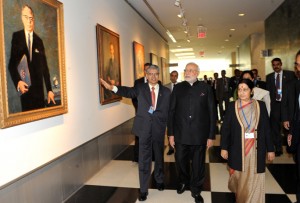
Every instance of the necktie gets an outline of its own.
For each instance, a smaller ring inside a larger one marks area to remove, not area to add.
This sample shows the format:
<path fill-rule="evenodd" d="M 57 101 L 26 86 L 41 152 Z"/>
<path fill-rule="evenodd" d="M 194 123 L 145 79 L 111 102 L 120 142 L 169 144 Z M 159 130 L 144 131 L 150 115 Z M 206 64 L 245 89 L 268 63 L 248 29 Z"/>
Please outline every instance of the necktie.
<path fill-rule="evenodd" d="M 226 78 L 223 78 L 224 84 L 224 88 L 225 92 L 229 92 L 228 91 L 227 81 Z"/>
<path fill-rule="evenodd" d="M 31 44 L 30 35 L 28 32 L 28 49 L 30 57 L 30 62 L 31 60 Z"/>
<path fill-rule="evenodd" d="M 278 73 L 276 77 L 275 85 L 276 87 L 276 100 L 280 100 L 281 98 L 281 96 L 278 91 L 280 88 L 280 74 Z"/>
<path fill-rule="evenodd" d="M 152 106 L 154 110 L 155 108 L 155 90 L 154 92 L 155 88 L 156 87 L 152 87 L 151 96 L 152 102 Z"/>

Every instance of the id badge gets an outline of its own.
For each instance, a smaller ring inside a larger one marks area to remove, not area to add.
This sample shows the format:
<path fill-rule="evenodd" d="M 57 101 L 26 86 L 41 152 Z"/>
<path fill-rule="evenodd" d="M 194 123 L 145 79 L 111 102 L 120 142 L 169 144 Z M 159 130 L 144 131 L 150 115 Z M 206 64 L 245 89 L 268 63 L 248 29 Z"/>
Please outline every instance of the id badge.
<path fill-rule="evenodd" d="M 151 105 L 148 111 L 150 114 L 153 114 L 154 110 L 152 106 Z"/>
<path fill-rule="evenodd" d="M 245 133 L 245 138 L 248 139 L 254 138 L 254 133 Z"/>
<path fill-rule="evenodd" d="M 278 89 L 277 92 L 280 96 L 282 93 L 282 89 Z"/>

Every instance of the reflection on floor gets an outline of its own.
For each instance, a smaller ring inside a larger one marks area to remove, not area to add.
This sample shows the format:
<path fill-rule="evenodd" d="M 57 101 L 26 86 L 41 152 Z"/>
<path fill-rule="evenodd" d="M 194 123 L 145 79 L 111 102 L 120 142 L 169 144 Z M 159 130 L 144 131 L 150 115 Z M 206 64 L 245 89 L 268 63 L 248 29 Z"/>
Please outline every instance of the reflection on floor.
<path fill-rule="evenodd" d="M 139 185 L 138 178 L 138 168 L 137 164 L 131 161 L 133 157 L 133 146 L 129 146 L 122 154 L 112 161 L 103 169 L 96 174 L 75 194 L 65 203 L 132 203 L 137 202 Z M 287 203 L 296 201 L 295 193 L 296 183 L 296 168 L 292 156 L 286 153 L 281 156 L 276 158 L 272 163 L 268 163 L 266 171 L 266 203 Z M 234 203 L 234 194 L 229 191 L 227 187 L 228 179 L 229 175 L 227 169 L 226 162 L 220 156 L 220 150 L 219 143 L 220 137 L 218 134 L 214 146 L 208 152 L 206 158 L 206 178 L 202 193 L 205 203 Z M 164 167 L 165 175 L 165 191 L 158 191 L 155 187 L 154 182 L 150 182 L 150 187 L 148 198 L 145 202 L 152 203 L 164 203 L 168 202 L 177 203 L 190 203 L 195 202 L 188 190 L 179 196 L 176 192 L 177 179 L 174 159 L 174 155 L 166 156 L 167 148 L 166 146 L 165 153 L 165 163 Z"/>

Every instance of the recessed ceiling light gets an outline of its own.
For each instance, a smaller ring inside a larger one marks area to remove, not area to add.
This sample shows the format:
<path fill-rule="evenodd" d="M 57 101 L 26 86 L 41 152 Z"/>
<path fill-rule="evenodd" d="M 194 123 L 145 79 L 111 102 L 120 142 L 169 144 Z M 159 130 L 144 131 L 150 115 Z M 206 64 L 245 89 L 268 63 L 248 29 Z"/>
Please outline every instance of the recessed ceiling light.
<path fill-rule="evenodd" d="M 184 59 L 197 58 L 194 56 L 181 56 L 183 57 L 178 57 L 178 59 Z"/>
<path fill-rule="evenodd" d="M 193 52 L 194 51 L 193 48 L 181 48 L 177 49 L 171 49 L 169 50 L 173 53 L 184 52 Z"/>
<path fill-rule="evenodd" d="M 240 13 L 237 15 L 241 17 L 244 16 L 246 15 L 243 13 Z"/>
<path fill-rule="evenodd" d="M 235 29 L 233 28 L 231 28 L 230 31 L 235 31 Z"/>
<path fill-rule="evenodd" d="M 226 39 L 224 40 L 227 42 L 230 40 Z"/>
<path fill-rule="evenodd" d="M 182 46 L 179 45 L 176 47 L 180 48 Z"/>
<path fill-rule="evenodd" d="M 192 52 L 187 52 L 183 53 L 176 53 L 175 56 L 187 56 L 196 55 Z"/>

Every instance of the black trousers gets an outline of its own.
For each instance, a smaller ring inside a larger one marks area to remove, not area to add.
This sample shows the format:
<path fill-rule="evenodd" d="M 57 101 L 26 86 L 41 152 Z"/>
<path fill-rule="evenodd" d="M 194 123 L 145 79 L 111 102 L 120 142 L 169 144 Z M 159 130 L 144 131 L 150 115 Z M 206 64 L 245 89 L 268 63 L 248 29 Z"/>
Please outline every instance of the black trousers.
<path fill-rule="evenodd" d="M 283 152 L 282 151 L 282 137 L 281 132 L 282 128 L 281 117 L 281 103 L 279 102 L 272 102 L 271 105 L 270 121 L 272 140 L 273 138 L 273 143 L 275 147 L 275 151 Z"/>
<path fill-rule="evenodd" d="M 164 170 L 163 166 L 164 162 L 163 154 L 164 148 L 164 144 L 163 140 L 162 142 L 152 140 L 151 136 L 147 136 L 147 139 L 139 137 L 139 173 L 140 191 L 144 193 L 144 192 L 148 192 L 149 183 L 151 174 L 152 156 L 155 156 L 154 174 L 154 178 L 157 184 L 158 183 L 163 183 L 164 181 Z"/>
<path fill-rule="evenodd" d="M 139 158 L 138 153 L 139 155 L 139 137 L 137 136 L 135 136 L 134 152 L 133 156 L 134 154 L 133 160 L 134 162 L 138 162 Z"/>
<path fill-rule="evenodd" d="M 179 175 L 179 181 L 184 184 L 189 185 L 192 193 L 195 194 L 199 194 L 202 190 L 202 186 L 204 182 L 205 176 L 205 161 L 206 147 L 204 144 L 203 146 L 199 145 L 186 145 L 178 143 L 176 143 L 175 149 L 176 149 L 175 153 L 175 157 L 178 175 Z"/>

